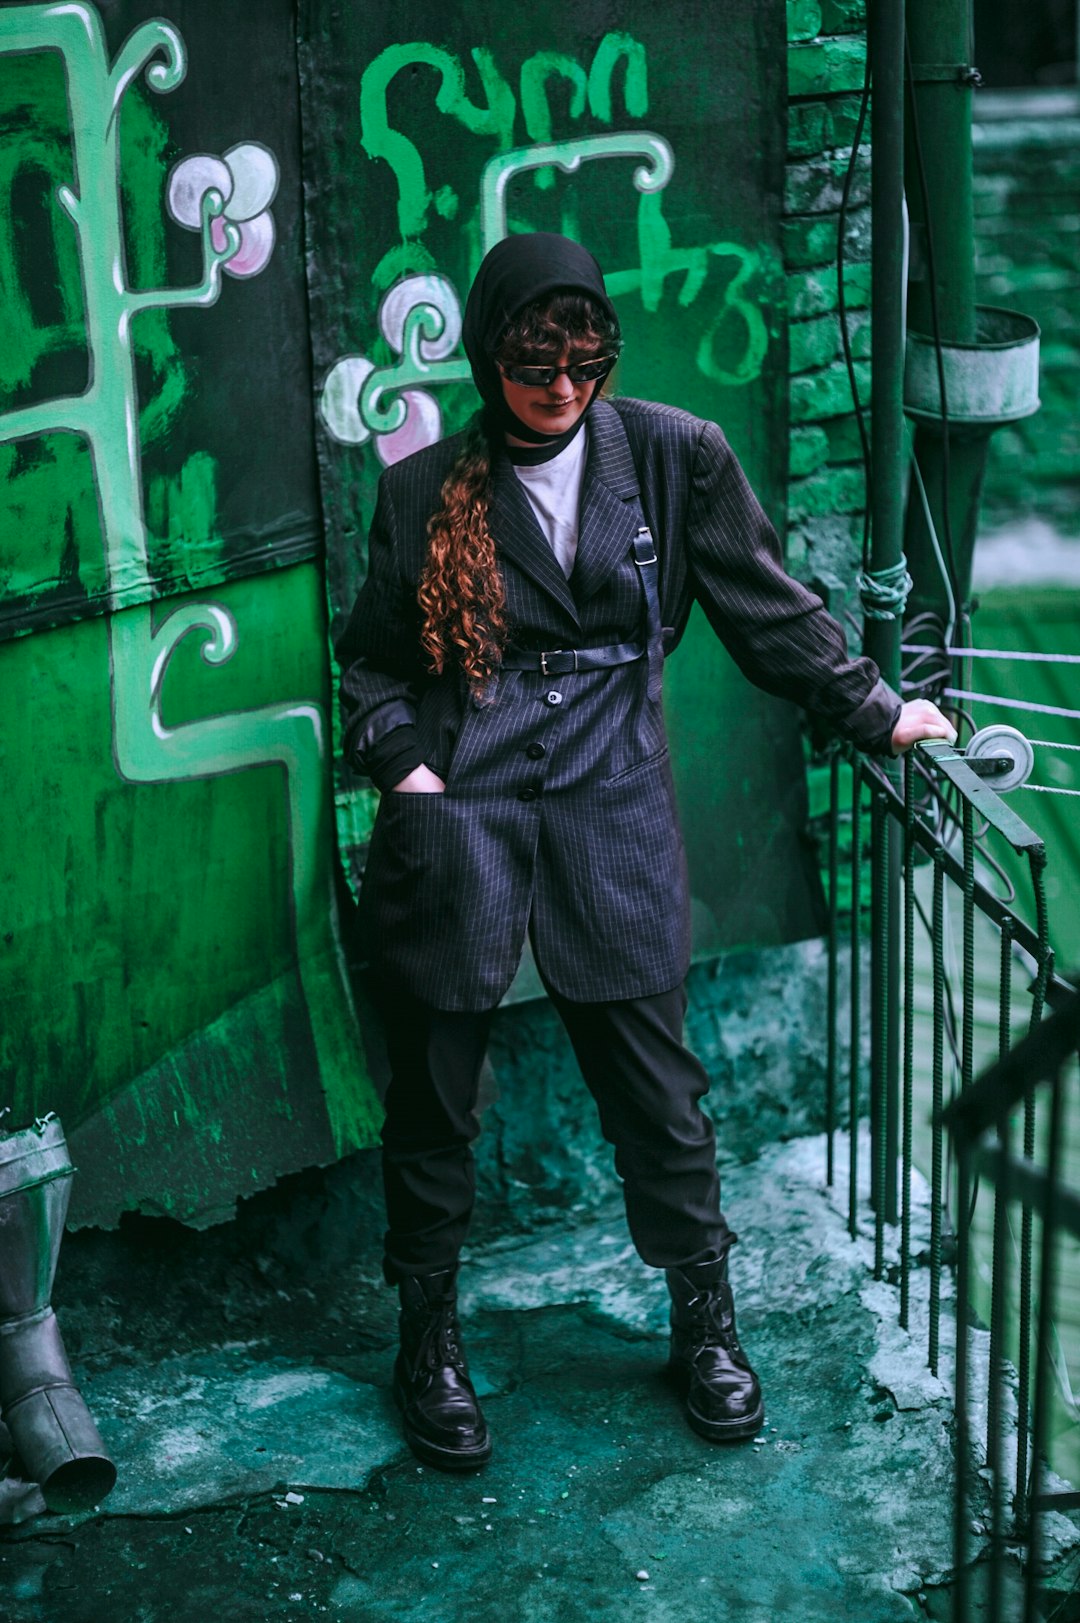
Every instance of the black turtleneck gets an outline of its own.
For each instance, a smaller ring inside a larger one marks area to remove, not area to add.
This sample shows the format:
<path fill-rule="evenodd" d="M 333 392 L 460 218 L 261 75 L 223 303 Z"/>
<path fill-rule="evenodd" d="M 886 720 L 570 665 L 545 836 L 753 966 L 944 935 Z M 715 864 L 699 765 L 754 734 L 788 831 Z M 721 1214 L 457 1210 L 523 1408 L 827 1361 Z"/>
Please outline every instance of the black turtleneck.
<path fill-rule="evenodd" d="M 584 427 L 588 407 L 586 407 L 571 428 L 555 436 L 548 436 L 540 443 L 527 446 L 506 443 L 503 448 L 508 459 L 514 466 L 536 466 L 551 460 L 569 445 Z M 600 384 L 594 385 L 593 399 Z M 592 397 L 588 404 L 592 405 Z"/>

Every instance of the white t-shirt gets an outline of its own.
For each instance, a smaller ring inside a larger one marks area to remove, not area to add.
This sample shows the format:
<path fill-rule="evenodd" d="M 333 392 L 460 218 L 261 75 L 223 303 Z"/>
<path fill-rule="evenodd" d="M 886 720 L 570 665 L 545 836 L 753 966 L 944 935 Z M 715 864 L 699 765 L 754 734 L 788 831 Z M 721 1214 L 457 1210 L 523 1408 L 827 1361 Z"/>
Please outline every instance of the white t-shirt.
<path fill-rule="evenodd" d="M 523 485 L 541 529 L 549 543 L 565 576 L 569 579 L 574 566 L 578 541 L 580 506 L 586 460 L 588 427 L 583 426 L 566 447 L 554 457 L 535 465 L 514 465 L 514 472 Z"/>

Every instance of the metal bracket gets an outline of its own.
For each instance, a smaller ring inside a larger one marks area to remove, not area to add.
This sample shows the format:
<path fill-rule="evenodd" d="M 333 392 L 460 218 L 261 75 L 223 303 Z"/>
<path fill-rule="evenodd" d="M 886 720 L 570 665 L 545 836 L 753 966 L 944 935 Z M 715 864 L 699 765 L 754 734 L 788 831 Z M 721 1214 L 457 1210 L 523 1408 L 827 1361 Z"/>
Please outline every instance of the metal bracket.
<path fill-rule="evenodd" d="M 966 763 L 971 770 L 980 778 L 992 778 L 1004 775 L 1013 769 L 1015 764 L 1012 757 L 1008 755 L 996 755 L 979 758 L 965 757 Z"/>
<path fill-rule="evenodd" d="M 937 740 L 922 740 L 914 746 L 923 760 L 928 760 L 951 781 L 978 814 L 984 817 L 1005 837 L 1016 851 L 1043 847 L 1043 839 L 1016 815 L 973 770 L 974 762 L 970 762 L 952 746 Z"/>
<path fill-rule="evenodd" d="M 912 84 L 927 83 L 954 83 L 958 88 L 979 87 L 982 83 L 982 76 L 978 69 L 972 65 L 964 63 L 926 64 L 912 64 L 910 75 Z"/>

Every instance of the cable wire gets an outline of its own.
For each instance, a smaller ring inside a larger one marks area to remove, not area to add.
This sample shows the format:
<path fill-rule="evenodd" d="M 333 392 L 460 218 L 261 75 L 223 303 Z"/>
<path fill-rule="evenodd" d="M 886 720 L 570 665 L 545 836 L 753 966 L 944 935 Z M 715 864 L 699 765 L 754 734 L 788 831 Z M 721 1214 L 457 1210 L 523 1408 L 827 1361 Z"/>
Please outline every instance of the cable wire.
<path fill-rule="evenodd" d="M 850 339 L 844 280 L 846 229 L 851 190 L 868 108 L 872 78 L 869 36 L 867 42 L 863 86 L 859 110 L 844 182 L 838 219 L 837 248 L 837 298 L 843 351 L 859 434 L 864 468 L 865 502 L 863 517 L 862 564 L 864 573 L 870 568 L 870 530 L 872 499 L 872 473 L 870 445 L 865 420 L 865 408 L 860 398 Z"/>
<path fill-rule="evenodd" d="M 964 656 L 1028 662 L 1071 664 L 1080 664 L 1080 655 L 991 649 L 957 646 L 947 646 L 940 649 L 935 645 L 905 643 L 901 645 L 901 652 L 924 653 L 941 652 L 954 657 Z M 910 622 L 909 626 L 913 628 L 920 616 Z"/>
<path fill-rule="evenodd" d="M 946 687 L 945 692 L 947 697 L 961 698 L 1002 707 L 1058 716 L 1070 719 L 1080 719 L 1080 709 L 1072 709 L 1017 699 L 1009 699 L 966 690 Z"/>

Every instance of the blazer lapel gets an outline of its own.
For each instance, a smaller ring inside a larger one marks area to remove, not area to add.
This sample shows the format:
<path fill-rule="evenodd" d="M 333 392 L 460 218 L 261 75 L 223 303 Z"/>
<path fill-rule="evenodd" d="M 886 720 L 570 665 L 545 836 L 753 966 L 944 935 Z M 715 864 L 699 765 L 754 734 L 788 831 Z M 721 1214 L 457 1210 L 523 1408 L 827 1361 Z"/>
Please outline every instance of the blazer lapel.
<path fill-rule="evenodd" d="M 511 558 L 519 570 L 557 602 L 576 627 L 580 625 L 573 592 L 536 520 L 523 488 L 507 458 L 499 458 L 493 470 L 493 489 L 489 522 L 498 548 Z"/>
<path fill-rule="evenodd" d="M 590 441 L 583 494 L 577 555 L 571 584 L 579 604 L 591 597 L 619 563 L 626 559 L 639 523 L 638 508 L 633 499 L 639 494 L 639 483 L 625 431 L 615 408 L 601 400 L 590 408 L 589 421 Z"/>

